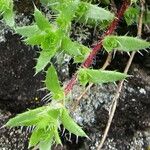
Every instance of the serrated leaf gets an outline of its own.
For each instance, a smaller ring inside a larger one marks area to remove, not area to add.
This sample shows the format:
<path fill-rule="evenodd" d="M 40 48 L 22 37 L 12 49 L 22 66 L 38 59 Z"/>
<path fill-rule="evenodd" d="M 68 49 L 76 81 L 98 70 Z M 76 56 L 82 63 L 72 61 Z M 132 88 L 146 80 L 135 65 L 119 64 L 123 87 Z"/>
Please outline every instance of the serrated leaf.
<path fill-rule="evenodd" d="M 108 22 L 112 20 L 114 18 L 114 14 L 109 11 L 104 9 L 105 8 L 98 7 L 97 5 L 93 5 L 89 3 L 83 2 L 81 2 L 76 13 L 77 18 L 75 18 L 79 20 L 77 21 L 84 23 L 94 25 L 92 24 L 100 25 L 104 22 L 108 21 Z"/>
<path fill-rule="evenodd" d="M 40 53 L 40 55 L 38 59 L 37 58 L 37 63 L 35 67 L 36 71 L 36 74 L 45 68 L 48 63 L 49 63 L 51 58 L 55 55 L 56 51 L 56 49 L 52 49 L 50 50 L 42 50 Z"/>
<path fill-rule="evenodd" d="M 40 114 L 39 118 L 38 116 L 39 120 L 36 124 L 36 125 L 38 128 L 38 129 L 42 128 L 40 129 L 46 129 L 47 126 L 51 123 L 55 123 L 56 121 L 57 120 L 49 115 L 47 114 L 49 113 L 43 113 L 42 115 Z"/>
<path fill-rule="evenodd" d="M 12 28 L 14 26 L 15 22 L 14 17 L 14 13 L 12 9 L 7 9 L 9 10 L 6 10 L 3 14 L 4 19 L 7 25 L 11 26 Z"/>
<path fill-rule="evenodd" d="M 29 141 L 29 148 L 34 146 L 38 144 L 39 143 L 40 143 L 40 147 L 45 147 L 41 144 L 43 143 L 47 143 L 47 146 L 50 147 L 53 140 L 53 137 L 54 133 L 53 129 L 48 130 L 36 128 L 32 133 L 32 134 Z M 50 144 L 49 142 L 47 141 L 50 141 Z"/>
<path fill-rule="evenodd" d="M 1 0 L 0 3 L 0 14 L 2 14 L 5 21 L 7 25 L 11 26 L 12 28 L 14 25 L 15 21 L 14 20 L 13 5 L 13 1 L 11 0 Z"/>
<path fill-rule="evenodd" d="M 36 25 L 33 25 L 29 26 L 17 27 L 15 30 L 16 32 L 25 37 L 31 38 L 30 37 L 34 35 L 38 36 L 36 35 L 41 33 L 41 32 L 38 28 L 38 26 Z"/>
<path fill-rule="evenodd" d="M 41 45 L 44 41 L 44 38 L 45 34 L 43 33 L 39 33 L 41 34 L 34 34 L 31 36 L 25 39 L 24 42 L 27 44 L 34 46 L 36 45 L 41 46 Z M 27 34 L 28 34 L 28 33 L 27 32 Z"/>
<path fill-rule="evenodd" d="M 40 142 L 41 138 L 42 133 L 43 135 L 44 130 L 42 129 L 35 129 L 32 133 L 32 134 L 29 141 L 29 148 L 36 145 Z"/>
<path fill-rule="evenodd" d="M 41 113 L 39 117 L 37 118 L 39 118 L 39 122 L 37 122 L 36 126 L 39 128 L 45 128 L 46 129 L 49 124 L 57 124 L 58 121 L 61 114 L 61 109 L 63 108 L 59 108 L 55 107 L 57 108 L 52 108 L 50 109 L 45 112 Z"/>
<path fill-rule="evenodd" d="M 62 110 L 61 106 L 60 108 L 55 107 L 57 106 L 55 104 L 54 109 L 52 109 L 47 112 L 49 116 L 50 116 L 56 120 L 59 118 Z"/>
<path fill-rule="evenodd" d="M 144 40 L 136 38 L 137 37 L 121 36 L 106 36 L 103 41 L 103 47 L 109 52 L 113 50 L 114 49 L 127 52 L 134 51 L 136 51 L 144 49 L 149 47 L 150 45 L 150 43 Z"/>
<path fill-rule="evenodd" d="M 77 9 L 77 7 L 80 1 L 78 0 L 71 1 L 67 0 L 68 1 L 60 1 L 60 3 L 58 2 L 57 8 L 55 5 L 57 12 L 58 10 L 59 14 L 56 20 L 57 23 L 60 28 L 64 30 L 64 31 L 68 33 L 69 29 L 70 31 L 71 26 L 71 22 L 73 19 L 75 15 L 75 13 Z"/>
<path fill-rule="evenodd" d="M 71 39 L 67 37 L 65 37 L 64 39 L 63 37 L 62 43 L 62 47 L 60 48 L 68 54 L 72 56 L 76 56 L 81 55 L 81 53 L 79 49 L 79 47 L 77 47 L 76 43 L 71 41 Z"/>
<path fill-rule="evenodd" d="M 75 63 L 79 63 L 84 61 L 88 56 L 90 52 L 90 49 L 87 47 L 81 44 L 77 43 L 76 42 L 77 46 L 77 48 L 78 46 L 81 54 L 82 55 L 79 55 L 75 56 L 74 61 Z"/>
<path fill-rule="evenodd" d="M 28 110 L 28 111 L 18 115 L 15 117 L 9 120 L 6 124 L 6 126 L 14 127 L 19 126 L 28 126 L 36 124 L 39 120 L 39 114 L 43 112 L 47 107 L 43 106 L 44 107 L 36 108 L 38 109 Z"/>
<path fill-rule="evenodd" d="M 140 9 L 138 7 L 134 8 L 135 7 L 129 7 L 126 11 L 124 15 L 125 19 L 127 23 L 127 25 L 132 25 L 132 24 L 137 22 L 138 20 L 138 16 L 140 12 Z"/>
<path fill-rule="evenodd" d="M 70 132 L 78 136 L 87 137 L 88 137 L 84 131 L 82 130 L 80 126 L 78 126 L 70 116 L 67 110 L 65 108 L 62 112 L 62 118 L 61 118 L 63 126 Z"/>
<path fill-rule="evenodd" d="M 43 38 L 43 42 L 41 44 L 41 48 L 46 50 L 51 49 L 59 49 L 60 48 L 63 35 L 62 31 L 58 29 L 59 30 L 53 31 L 47 31 L 44 36 Z"/>
<path fill-rule="evenodd" d="M 48 20 L 41 12 L 42 11 L 40 11 L 35 7 L 34 15 L 36 23 L 40 30 L 45 31 L 49 29 L 50 27 L 51 29 L 51 25 Z"/>
<path fill-rule="evenodd" d="M 60 85 L 58 78 L 57 73 L 53 65 L 51 65 L 48 70 L 47 70 L 45 83 L 48 90 L 52 92 L 53 98 L 57 100 L 61 100 L 64 99 L 64 92 L 61 86 Z"/>
<path fill-rule="evenodd" d="M 76 42 L 71 41 L 71 39 L 66 37 L 66 39 L 65 37 L 62 41 L 62 47 L 61 47 L 63 51 L 72 56 L 73 56 L 76 63 L 83 62 L 89 54 L 90 53 L 90 49 L 87 47 L 83 45 Z"/>
<path fill-rule="evenodd" d="M 101 84 L 102 83 L 114 82 L 120 80 L 124 79 L 128 76 L 126 74 L 114 71 L 97 70 L 94 69 L 79 69 L 78 74 L 78 78 L 80 82 L 82 85 L 86 85 L 88 82 Z"/>

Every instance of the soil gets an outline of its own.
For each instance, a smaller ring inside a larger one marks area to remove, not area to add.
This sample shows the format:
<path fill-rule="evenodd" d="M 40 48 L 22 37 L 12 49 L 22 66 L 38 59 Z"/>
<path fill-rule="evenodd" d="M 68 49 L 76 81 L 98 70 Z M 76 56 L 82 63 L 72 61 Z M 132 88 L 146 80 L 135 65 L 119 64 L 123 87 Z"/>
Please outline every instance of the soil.
<path fill-rule="evenodd" d="M 17 35 L 2 22 L 0 22 L 0 78 L 0 127 L 2 127 L 11 117 L 28 109 L 37 107 L 46 103 L 41 100 L 47 92 L 39 90 L 39 89 L 43 88 L 43 83 L 41 82 L 44 78 L 44 74 L 40 73 L 34 77 L 34 67 L 36 62 L 34 58 L 37 58 L 39 49 L 36 47 L 31 47 L 24 44 L 21 40 L 21 36 Z M 106 141 L 102 150 L 149 150 L 150 146 L 150 70 L 150 58 L 148 53 L 143 52 L 143 56 L 137 54 L 128 74 L 133 75 L 124 85 L 114 118 Z M 105 84 L 103 85 L 94 85 L 81 100 L 80 105 L 72 114 L 74 118 L 84 129 L 91 140 L 84 138 L 78 138 L 73 135 L 70 137 L 67 130 L 62 137 L 63 144 L 64 144 L 63 148 L 55 145 L 52 150 L 95 150 L 103 134 L 109 115 L 109 111 L 112 99 L 115 93 L 116 88 L 115 84 Z M 28 141 L 31 129 L 23 128 L 14 128 L 10 129 L 6 128 L 0 128 L 0 149 L 5 150 L 28 150 Z M 18 24 L 31 24 L 33 17 L 31 14 L 33 10 L 33 6 L 29 0 L 24 1 L 26 2 L 22 6 L 22 1 L 15 0 L 15 9 L 17 10 L 18 14 L 17 18 Z M 72 37 L 76 40 L 86 44 L 87 42 L 91 44 L 98 39 L 94 38 L 98 36 L 98 32 L 93 33 L 94 30 L 92 28 L 76 25 L 72 31 Z M 60 74 L 61 80 L 66 82 L 75 71 L 78 65 L 79 64 L 73 64 L 72 60 L 60 66 L 57 66 Z M 108 69 L 123 71 L 124 68 L 129 57 L 127 54 L 123 54 L 117 53 Z M 97 57 L 94 62 L 93 67 L 98 68 L 103 64 L 106 54 L 102 52 L 97 55 Z M 75 85 L 71 97 L 74 101 L 80 94 L 83 89 L 80 85 Z M 143 37 L 150 39 L 149 33 L 147 30 L 143 33 Z M 34 2 L 39 6 L 39 0 Z M 27 18 L 23 21 L 18 19 Z M 69 74 L 65 71 L 69 70 Z M 133 27 L 130 28 L 133 32 Z M 74 33 L 76 30 L 77 34 Z"/>

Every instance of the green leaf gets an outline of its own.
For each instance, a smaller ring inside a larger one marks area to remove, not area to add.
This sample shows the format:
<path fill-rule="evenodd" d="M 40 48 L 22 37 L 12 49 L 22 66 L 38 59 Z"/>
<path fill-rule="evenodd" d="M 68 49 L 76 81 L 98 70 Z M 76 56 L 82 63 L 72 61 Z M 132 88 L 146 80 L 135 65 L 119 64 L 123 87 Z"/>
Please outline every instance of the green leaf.
<path fill-rule="evenodd" d="M 128 76 L 126 74 L 114 71 L 97 70 L 91 69 L 79 69 L 78 74 L 78 78 L 80 82 L 82 85 L 86 85 L 89 82 L 102 84 L 100 83 L 103 83 L 113 82 L 124 79 Z"/>
<path fill-rule="evenodd" d="M 79 48 L 75 42 L 71 41 L 71 39 L 67 37 L 65 37 L 64 39 L 63 37 L 62 43 L 62 47 L 60 48 L 68 54 L 72 56 L 76 56 L 81 55 L 81 53 L 79 49 Z"/>
<path fill-rule="evenodd" d="M 76 46 L 79 47 L 79 48 L 81 55 L 79 55 L 75 56 L 74 60 L 76 60 L 73 62 L 78 63 L 83 62 L 88 56 L 90 53 L 90 49 L 87 47 L 81 44 L 77 43 L 76 42 Z"/>
<path fill-rule="evenodd" d="M 36 23 L 40 30 L 45 31 L 51 28 L 51 25 L 46 17 L 35 7 L 34 15 Z"/>
<path fill-rule="evenodd" d="M 82 62 L 86 59 L 90 52 L 90 49 L 87 47 L 83 45 L 76 42 L 71 41 L 71 39 L 66 37 L 62 40 L 62 47 L 61 47 L 63 51 L 64 51 L 68 54 L 74 57 L 76 63 Z"/>
<path fill-rule="evenodd" d="M 59 116 L 60 117 L 62 110 L 62 106 L 59 106 L 58 109 L 56 105 L 53 106 L 55 107 L 47 112 L 49 116 L 50 116 L 56 120 L 58 120 Z"/>
<path fill-rule="evenodd" d="M 67 110 L 65 108 L 62 112 L 62 118 L 61 118 L 63 126 L 70 132 L 78 136 L 88 137 L 85 132 L 81 129 L 81 127 L 76 124 L 70 116 Z"/>
<path fill-rule="evenodd" d="M 54 135 L 56 143 L 57 144 L 63 145 L 62 144 L 58 131 L 56 125 L 54 128 Z"/>
<path fill-rule="evenodd" d="M 51 142 L 52 144 L 54 132 L 53 129 L 50 129 L 48 130 L 36 128 L 32 133 L 32 134 L 29 141 L 29 148 L 34 146 L 38 144 L 39 143 L 40 143 L 40 147 L 51 147 Z M 43 144 L 47 144 L 46 143 L 48 144 L 44 146 Z"/>
<path fill-rule="evenodd" d="M 43 38 L 43 42 L 41 44 L 41 48 L 46 50 L 51 49 L 57 49 L 58 50 L 60 48 L 62 39 L 63 38 L 63 34 L 61 30 L 59 29 L 55 31 L 47 31 L 44 36 Z"/>
<path fill-rule="evenodd" d="M 18 27 L 15 29 L 17 33 L 21 34 L 22 36 L 30 38 L 30 37 L 34 35 L 34 36 L 41 33 L 41 31 L 39 30 L 37 25 L 30 25 L 32 26 L 28 26 Z"/>
<path fill-rule="evenodd" d="M 126 11 L 124 15 L 125 19 L 127 23 L 127 25 L 132 25 L 132 24 L 137 22 L 138 21 L 138 17 L 140 12 L 140 8 L 136 7 L 137 8 L 131 7 L 129 7 Z"/>
<path fill-rule="evenodd" d="M 5 21 L 7 25 L 11 26 L 12 28 L 14 25 L 15 21 L 14 20 L 13 5 L 13 1 L 11 0 L 0 0 L 0 14 L 2 14 Z"/>
<path fill-rule="evenodd" d="M 105 8 L 98 7 L 97 5 L 93 5 L 89 3 L 83 2 L 81 2 L 76 13 L 76 19 L 80 22 L 87 24 L 96 25 L 101 25 L 105 20 L 105 22 L 108 21 L 108 22 L 112 20 L 114 18 L 114 14 L 109 11 L 104 9 Z"/>
<path fill-rule="evenodd" d="M 14 13 L 12 9 L 9 9 L 5 11 L 3 15 L 5 21 L 7 25 L 11 26 L 12 28 L 14 26 L 15 22 L 14 17 Z"/>
<path fill-rule="evenodd" d="M 32 133 L 32 134 L 29 141 L 29 148 L 36 145 L 40 142 L 41 138 L 41 134 L 42 136 L 44 131 L 43 129 L 35 129 Z"/>
<path fill-rule="evenodd" d="M 43 111 L 47 109 L 47 107 L 45 106 L 35 109 L 31 110 L 28 110 L 28 111 L 18 115 L 15 117 L 9 120 L 6 124 L 6 126 L 14 127 L 19 126 L 26 126 L 35 125 L 39 120 L 39 114 L 43 112 Z"/>
<path fill-rule="evenodd" d="M 61 100 L 64 99 L 64 92 L 61 86 L 60 85 L 58 78 L 57 73 L 53 65 L 51 65 L 48 70 L 47 70 L 45 83 L 48 90 L 52 92 L 53 98 L 57 100 Z"/>
<path fill-rule="evenodd" d="M 144 49 L 149 47 L 150 45 L 150 43 L 144 40 L 136 38 L 137 37 L 121 36 L 106 36 L 103 41 L 103 47 L 109 52 L 113 50 L 114 49 L 127 52 L 134 51 L 136 51 Z"/>
<path fill-rule="evenodd" d="M 52 139 L 48 139 L 44 141 L 41 141 L 39 144 L 39 149 L 42 150 L 51 150 L 52 143 L 53 141 L 53 137 Z"/>
<path fill-rule="evenodd" d="M 80 1 L 78 0 L 71 1 L 73 0 L 62 1 L 60 0 L 60 4 L 58 1 L 58 4 L 56 8 L 59 13 L 58 17 L 57 17 L 56 21 L 59 27 L 65 31 L 63 32 L 67 32 L 67 34 L 70 29 L 71 23 L 71 22 L 73 19 L 75 15 L 75 13 L 77 9 L 77 7 Z"/>
<path fill-rule="evenodd" d="M 48 63 L 49 63 L 51 58 L 55 55 L 56 51 L 56 49 L 52 49 L 50 50 L 42 50 L 40 53 L 40 55 L 38 59 L 37 58 L 37 63 L 35 67 L 36 71 L 36 74 L 45 68 Z"/>
<path fill-rule="evenodd" d="M 36 45 L 41 46 L 41 45 L 44 41 L 44 38 L 45 34 L 43 33 L 41 33 L 36 35 L 34 34 L 23 41 L 26 42 L 24 43 L 34 46 Z M 27 34 L 28 34 L 28 33 L 27 32 Z"/>
<path fill-rule="evenodd" d="M 55 123 L 56 121 L 57 120 L 49 115 L 47 114 L 49 113 L 45 112 L 41 114 L 40 114 L 39 118 L 38 116 L 39 120 L 36 124 L 36 125 L 40 130 L 40 128 L 43 129 L 41 128 L 46 129 L 50 123 Z"/>

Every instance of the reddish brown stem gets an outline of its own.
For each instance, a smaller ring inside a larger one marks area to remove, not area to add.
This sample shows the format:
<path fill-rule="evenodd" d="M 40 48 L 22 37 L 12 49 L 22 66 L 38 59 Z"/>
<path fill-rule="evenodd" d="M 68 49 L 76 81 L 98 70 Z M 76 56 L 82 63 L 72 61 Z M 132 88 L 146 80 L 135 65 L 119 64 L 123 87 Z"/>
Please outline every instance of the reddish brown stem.
<path fill-rule="evenodd" d="M 106 32 L 104 32 L 104 33 L 100 39 L 97 45 L 93 48 L 91 52 L 85 61 L 86 62 L 83 62 L 81 66 L 85 68 L 86 68 L 90 67 L 93 62 L 94 59 L 98 52 L 101 50 L 102 46 L 102 42 L 104 38 L 108 35 L 111 35 L 115 30 L 116 29 L 119 22 L 123 16 L 130 3 L 130 0 L 124 0 L 124 1 L 115 18 L 112 22 L 108 28 Z M 66 86 L 65 89 L 65 94 L 67 95 L 72 89 L 77 80 L 77 75 L 75 74 Z"/>

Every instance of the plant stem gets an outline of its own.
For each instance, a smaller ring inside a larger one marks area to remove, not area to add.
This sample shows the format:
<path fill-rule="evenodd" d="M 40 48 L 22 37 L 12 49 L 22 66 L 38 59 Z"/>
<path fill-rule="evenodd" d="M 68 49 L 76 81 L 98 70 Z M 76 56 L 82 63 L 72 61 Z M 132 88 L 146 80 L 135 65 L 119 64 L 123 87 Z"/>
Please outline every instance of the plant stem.
<path fill-rule="evenodd" d="M 118 101 L 118 100 L 120 96 L 121 91 L 125 80 L 123 80 L 119 82 L 118 87 L 116 91 L 117 91 L 114 97 L 112 102 L 111 113 L 110 113 L 106 128 L 105 129 L 103 137 L 97 149 L 97 150 L 101 150 L 101 148 L 102 148 L 108 134 L 112 121 L 112 120 L 114 116 Z M 140 0 L 141 4 L 141 13 L 139 17 L 138 29 L 137 36 L 140 37 L 141 37 L 142 31 L 142 23 L 144 11 L 144 6 L 145 2 L 144 0 Z M 128 71 L 131 65 L 136 52 L 132 52 L 132 53 L 125 68 L 124 73 L 128 73 Z"/>
<path fill-rule="evenodd" d="M 81 67 L 86 68 L 90 67 L 92 64 L 95 57 L 100 50 L 101 50 L 102 46 L 102 42 L 105 37 L 113 33 L 117 27 L 117 26 L 119 22 L 123 16 L 126 10 L 130 4 L 130 0 L 124 0 L 124 1 L 114 20 L 112 22 L 108 28 L 106 32 L 104 32 L 104 33 L 100 39 L 97 45 L 93 48 L 91 52 L 87 58 L 82 64 Z M 71 91 L 77 80 L 77 74 L 74 74 L 74 75 L 70 81 L 68 83 L 65 88 L 65 93 L 66 95 Z"/>

